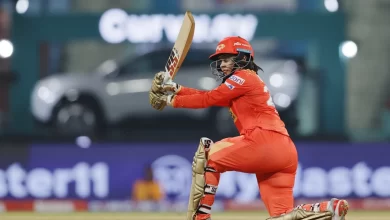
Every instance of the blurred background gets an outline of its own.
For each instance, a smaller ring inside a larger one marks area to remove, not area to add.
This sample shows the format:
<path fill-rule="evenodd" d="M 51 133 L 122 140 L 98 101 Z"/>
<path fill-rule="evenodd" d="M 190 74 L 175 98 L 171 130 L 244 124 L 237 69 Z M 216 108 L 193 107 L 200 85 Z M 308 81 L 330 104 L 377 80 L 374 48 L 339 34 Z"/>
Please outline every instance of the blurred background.
<path fill-rule="evenodd" d="M 160 113 L 149 106 L 148 93 L 154 74 L 163 69 L 180 27 L 184 12 L 189 9 L 193 12 L 196 24 L 194 40 L 189 53 L 175 81 L 182 85 L 210 91 L 220 84 L 211 75 L 208 57 L 213 52 L 218 41 L 227 36 L 238 35 L 248 39 L 254 47 L 256 63 L 265 70 L 260 75 L 268 86 L 281 116 L 298 148 L 300 163 L 294 191 L 298 203 L 337 197 L 350 198 L 352 209 L 390 209 L 390 143 L 390 12 L 390 0 L 141 0 L 0 0 L 0 211 L 185 211 L 191 180 L 191 161 L 201 136 L 217 140 L 238 134 L 227 110 L 222 108 L 195 110 L 165 109 Z M 255 175 L 229 172 L 222 175 L 214 210 L 265 210 L 260 200 Z"/>

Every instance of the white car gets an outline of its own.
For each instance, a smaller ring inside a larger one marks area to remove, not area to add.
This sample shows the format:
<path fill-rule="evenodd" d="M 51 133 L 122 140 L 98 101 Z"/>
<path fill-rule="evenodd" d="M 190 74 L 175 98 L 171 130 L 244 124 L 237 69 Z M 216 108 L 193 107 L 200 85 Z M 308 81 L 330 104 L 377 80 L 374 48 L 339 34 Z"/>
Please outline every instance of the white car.
<path fill-rule="evenodd" d="M 108 60 L 101 64 L 95 72 L 79 74 L 75 73 L 57 74 L 44 78 L 36 83 L 31 96 L 31 110 L 34 117 L 37 121 L 51 128 L 55 128 L 59 133 L 76 135 L 89 134 L 117 124 L 125 124 L 127 119 L 156 120 L 163 118 L 197 121 L 209 121 L 207 126 L 214 125 L 215 131 L 221 134 L 228 134 L 235 130 L 233 123 L 227 110 L 223 108 L 214 108 L 191 110 L 166 108 L 162 111 L 157 111 L 150 106 L 148 94 L 154 74 L 163 69 L 171 48 L 162 48 L 131 58 L 126 58 L 122 61 L 114 60 Z M 183 85 L 204 90 L 210 90 L 221 84 L 211 74 L 208 57 L 214 51 L 192 48 L 175 78 L 176 82 Z M 286 71 L 286 64 L 293 61 L 279 60 L 261 60 L 257 62 L 266 72 L 260 75 L 264 81 L 269 84 L 271 93 L 278 95 L 282 94 L 281 106 L 285 106 L 295 98 L 297 91 L 297 72 L 291 65 Z M 272 71 L 267 73 L 267 69 Z"/>

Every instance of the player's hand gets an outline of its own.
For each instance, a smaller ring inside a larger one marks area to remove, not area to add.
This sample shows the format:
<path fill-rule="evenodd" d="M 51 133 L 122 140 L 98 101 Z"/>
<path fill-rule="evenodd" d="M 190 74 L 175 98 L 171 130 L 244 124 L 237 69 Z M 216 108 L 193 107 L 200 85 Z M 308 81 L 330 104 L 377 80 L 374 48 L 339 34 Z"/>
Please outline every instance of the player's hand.
<path fill-rule="evenodd" d="M 164 81 L 165 72 L 161 71 L 157 73 L 156 73 L 154 77 L 152 82 L 152 86 L 151 90 L 156 93 L 163 93 L 165 92 L 162 86 Z"/>
<path fill-rule="evenodd" d="M 171 77 L 166 73 L 162 71 L 161 71 L 157 73 L 156 73 L 152 83 L 152 91 L 157 92 L 164 93 L 168 92 L 172 92 L 177 93 L 180 89 L 180 85 L 172 81 Z"/>
<path fill-rule="evenodd" d="M 172 102 L 174 95 L 169 95 L 165 93 L 153 92 L 152 89 L 149 93 L 149 100 L 152 107 L 157 110 L 161 111 L 168 105 L 172 105 Z"/>
<path fill-rule="evenodd" d="M 166 99 L 167 95 L 163 93 L 159 92 L 154 92 L 152 89 L 149 93 L 149 100 L 152 107 L 157 110 L 161 111 L 165 108 L 166 104 Z"/>

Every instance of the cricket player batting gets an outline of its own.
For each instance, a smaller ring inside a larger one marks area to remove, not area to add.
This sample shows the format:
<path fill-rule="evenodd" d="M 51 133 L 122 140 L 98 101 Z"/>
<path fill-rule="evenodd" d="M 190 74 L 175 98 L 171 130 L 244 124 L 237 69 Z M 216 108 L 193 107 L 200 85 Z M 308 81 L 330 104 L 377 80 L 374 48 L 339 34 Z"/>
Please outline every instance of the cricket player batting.
<path fill-rule="evenodd" d="M 304 204 L 294 207 L 293 189 L 298 163 L 298 158 L 296 148 L 279 116 L 266 85 L 256 73 L 262 69 L 254 63 L 254 50 L 248 41 L 240 37 L 233 36 L 224 39 L 218 43 L 215 53 L 210 56 L 212 73 L 222 80 L 221 85 L 210 91 L 203 91 L 182 86 L 174 82 L 162 72 L 156 74 L 149 96 L 152 107 L 161 110 L 168 106 L 175 108 L 189 108 L 194 109 L 220 106 L 229 108 L 234 122 L 240 134 L 236 137 L 227 138 L 214 143 L 209 138 L 201 138 L 198 149 L 194 156 L 192 169 L 193 175 L 187 218 L 189 220 L 204 220 L 211 219 L 211 210 L 218 187 L 221 173 L 228 171 L 235 171 L 255 174 L 257 179 L 261 197 L 272 220 L 344 220 L 348 210 L 348 204 L 346 200 L 334 199 L 328 201 L 312 204 Z"/>

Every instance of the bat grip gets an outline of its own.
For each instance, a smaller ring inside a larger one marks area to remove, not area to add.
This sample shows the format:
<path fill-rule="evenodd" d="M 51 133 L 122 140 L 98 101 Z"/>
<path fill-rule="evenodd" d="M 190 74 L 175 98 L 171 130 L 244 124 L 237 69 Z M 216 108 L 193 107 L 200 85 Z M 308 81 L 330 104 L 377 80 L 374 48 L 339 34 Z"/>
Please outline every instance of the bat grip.
<path fill-rule="evenodd" d="M 169 73 L 170 72 L 165 72 L 163 82 L 163 84 L 167 85 L 166 84 L 170 85 L 173 84 L 172 78 L 171 77 Z"/>

